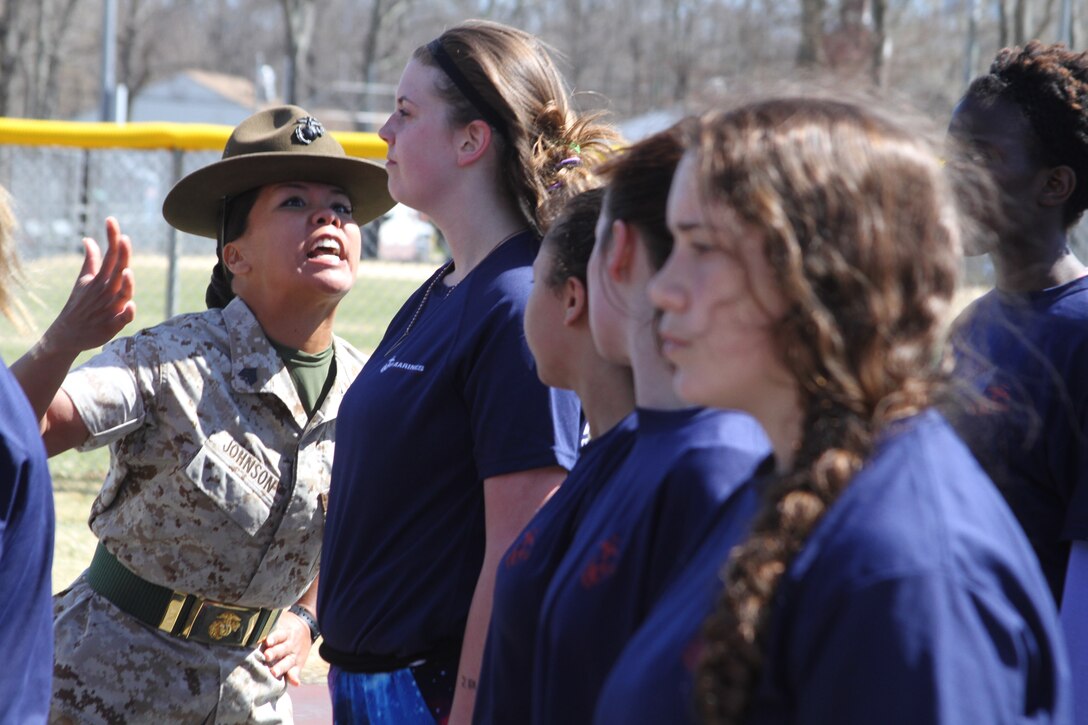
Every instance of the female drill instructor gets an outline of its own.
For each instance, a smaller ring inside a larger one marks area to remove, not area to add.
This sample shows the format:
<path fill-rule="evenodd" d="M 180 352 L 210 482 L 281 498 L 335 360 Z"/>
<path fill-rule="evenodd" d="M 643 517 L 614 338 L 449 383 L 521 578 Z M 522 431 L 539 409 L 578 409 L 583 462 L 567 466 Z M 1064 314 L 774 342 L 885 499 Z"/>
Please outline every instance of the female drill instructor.
<path fill-rule="evenodd" d="M 89 516 L 99 544 L 90 568 L 54 600 L 56 647 L 52 711 L 53 721 L 291 722 L 285 678 L 295 683 L 310 649 L 317 574 L 337 411 L 344 392 L 362 364 L 362 355 L 331 333 L 337 305 L 354 283 L 360 250 L 360 225 L 391 207 L 382 168 L 345 155 L 340 145 L 304 109 L 288 106 L 261 111 L 242 122 L 228 140 L 222 160 L 184 177 L 165 198 L 164 216 L 177 229 L 218 239 L 219 262 L 208 292 L 209 311 L 183 315 L 110 344 L 87 364 L 67 373 L 76 355 L 108 341 L 134 316 L 129 242 L 113 219 L 107 221 L 108 249 L 103 258 L 93 240 L 85 240 L 86 259 L 69 301 L 42 338 L 13 368 L 40 418 L 48 452 L 111 445 L 111 468 Z"/>

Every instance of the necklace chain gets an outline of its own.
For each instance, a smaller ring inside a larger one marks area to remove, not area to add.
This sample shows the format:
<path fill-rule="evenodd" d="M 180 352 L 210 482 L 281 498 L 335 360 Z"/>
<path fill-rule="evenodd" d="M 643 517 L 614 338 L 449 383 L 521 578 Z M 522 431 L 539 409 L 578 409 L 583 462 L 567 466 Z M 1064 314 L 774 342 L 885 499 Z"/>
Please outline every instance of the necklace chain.
<path fill-rule="evenodd" d="M 420 315 L 428 300 L 435 286 L 449 274 L 453 267 L 453 260 L 451 259 L 443 265 L 427 287 L 415 311 L 404 332 L 401 336 L 386 352 L 384 357 L 388 357 L 392 352 L 400 346 L 409 334 Z M 450 286 L 450 292 L 457 285 Z"/>
<path fill-rule="evenodd" d="M 436 284 L 445 279 L 453 269 L 454 260 L 450 259 L 440 268 L 427 287 L 412 317 L 400 338 L 385 352 L 384 357 L 387 357 L 402 344 L 409 334 L 422 312 Z M 487 254 L 489 255 L 508 241 L 521 234 L 523 230 L 517 230 L 502 240 Z M 454 290 L 459 282 L 450 286 L 446 291 L 447 296 Z"/>

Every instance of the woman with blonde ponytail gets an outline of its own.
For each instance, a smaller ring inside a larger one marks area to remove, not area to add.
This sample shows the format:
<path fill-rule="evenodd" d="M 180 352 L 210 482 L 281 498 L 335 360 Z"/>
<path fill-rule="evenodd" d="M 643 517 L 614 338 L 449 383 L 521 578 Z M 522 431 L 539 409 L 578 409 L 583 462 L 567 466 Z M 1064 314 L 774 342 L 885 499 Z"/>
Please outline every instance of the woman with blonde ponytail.
<path fill-rule="evenodd" d="M 817 99 L 774 99 L 706 115 L 690 135 L 670 193 L 668 219 L 676 240 L 673 254 L 651 284 L 651 296 L 662 312 L 659 329 L 677 393 L 692 402 L 749 411 L 763 424 L 774 446 L 776 471 L 753 485 L 759 498 L 751 521 L 723 520 L 618 662 L 597 710 L 600 722 L 658 722 L 667 708 L 714 723 L 953 723 L 1070 722 L 1070 693 L 1056 613 L 1032 550 L 1001 497 L 941 416 L 931 407 L 941 388 L 944 370 L 942 332 L 955 286 L 962 223 L 948 169 L 922 139 L 858 105 Z M 654 629 L 680 612 L 690 624 L 687 632 Z M 726 586 L 714 605 L 714 569 L 722 570 Z M 695 701 L 679 702 L 679 693 L 690 693 L 694 676 Z M 659 692 L 642 693 L 650 677 Z"/>
<path fill-rule="evenodd" d="M 616 131 L 592 117 L 578 114 L 546 48 L 529 33 L 496 23 L 467 20 L 417 49 L 405 68 L 397 90 L 396 109 L 378 133 L 388 144 L 387 167 L 391 197 L 426 214 L 443 233 L 452 255 L 406 302 L 346 397 L 330 494 L 318 610 L 337 722 L 410 723 L 448 720 L 451 725 L 470 722 L 490 614 L 495 570 L 504 552 L 576 461 L 582 429 L 579 402 L 574 392 L 552 390 L 539 380 L 526 344 L 522 320 L 542 231 L 557 200 L 586 188 L 593 164 L 617 139 Z"/>

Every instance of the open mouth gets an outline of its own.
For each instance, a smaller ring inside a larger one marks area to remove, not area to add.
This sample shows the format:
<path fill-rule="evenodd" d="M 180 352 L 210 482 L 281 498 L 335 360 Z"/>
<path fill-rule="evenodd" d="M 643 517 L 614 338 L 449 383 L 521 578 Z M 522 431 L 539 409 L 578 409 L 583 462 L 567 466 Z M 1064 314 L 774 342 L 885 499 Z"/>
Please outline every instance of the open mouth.
<path fill-rule="evenodd" d="M 341 261 L 344 258 L 343 249 L 340 243 L 336 240 L 328 237 L 324 237 L 317 242 L 309 251 L 307 255 L 309 259 L 328 258 L 334 258 Z"/>

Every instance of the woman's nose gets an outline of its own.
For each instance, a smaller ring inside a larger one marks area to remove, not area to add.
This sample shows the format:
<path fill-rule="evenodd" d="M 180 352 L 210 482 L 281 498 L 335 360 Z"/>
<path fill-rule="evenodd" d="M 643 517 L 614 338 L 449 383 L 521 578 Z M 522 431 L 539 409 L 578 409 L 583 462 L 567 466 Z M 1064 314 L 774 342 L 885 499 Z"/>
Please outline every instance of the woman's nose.
<path fill-rule="evenodd" d="M 342 226 L 343 222 L 338 213 L 330 206 L 325 206 L 316 210 L 313 218 L 315 223 L 319 225 L 325 225 L 332 224 L 336 226 Z"/>

